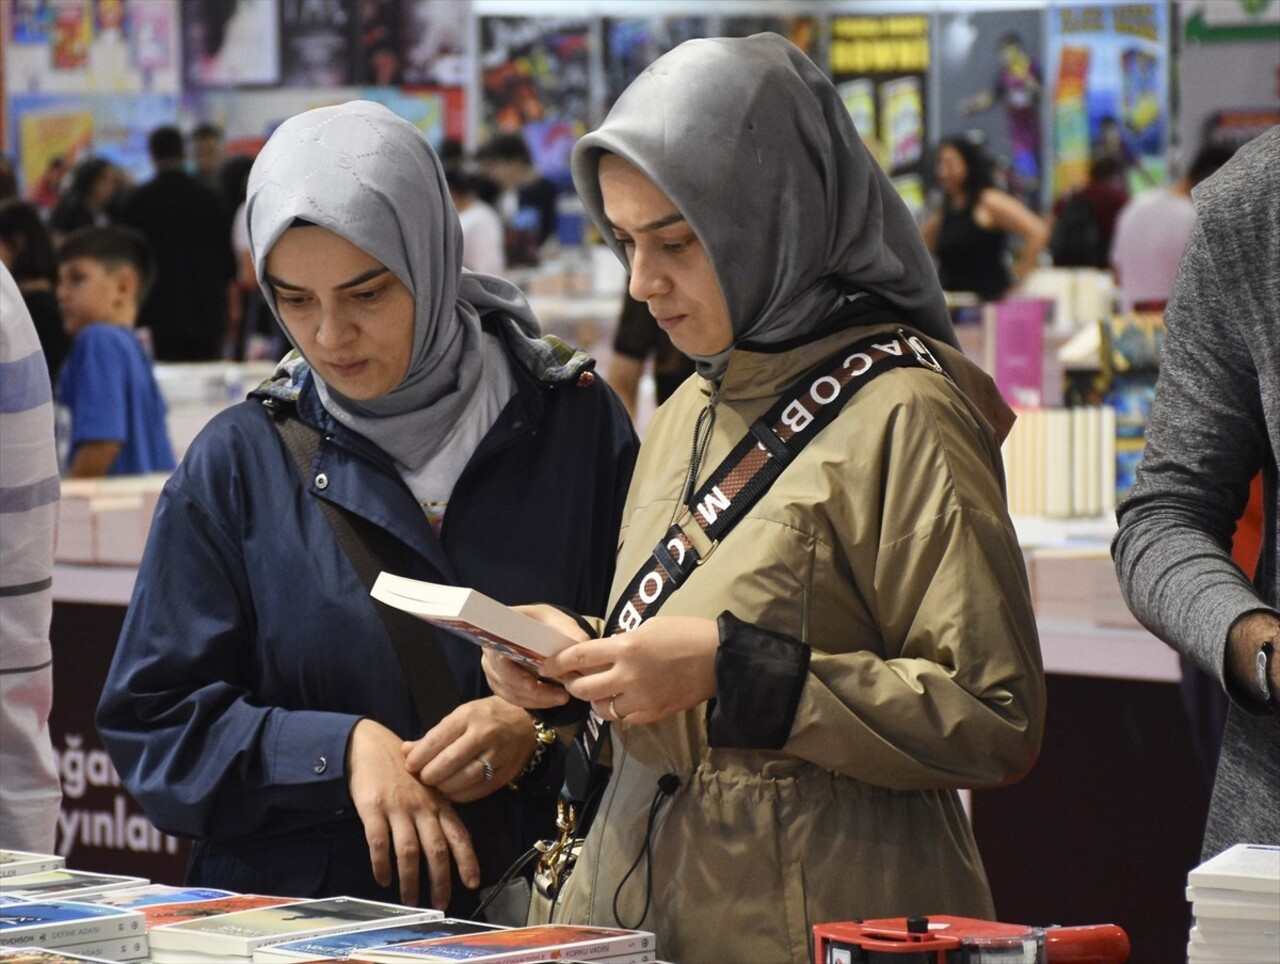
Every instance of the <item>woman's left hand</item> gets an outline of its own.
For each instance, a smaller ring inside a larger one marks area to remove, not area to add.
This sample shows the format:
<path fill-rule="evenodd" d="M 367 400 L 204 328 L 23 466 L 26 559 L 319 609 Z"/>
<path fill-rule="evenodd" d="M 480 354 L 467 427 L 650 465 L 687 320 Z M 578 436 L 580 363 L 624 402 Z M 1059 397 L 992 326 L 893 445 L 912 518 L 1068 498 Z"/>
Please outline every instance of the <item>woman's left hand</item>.
<path fill-rule="evenodd" d="M 423 785 L 434 787 L 454 803 L 464 803 L 482 798 L 514 781 L 523 771 L 536 745 L 535 729 L 528 713 L 497 697 L 487 697 L 464 703 L 418 740 L 404 742 L 405 766 Z"/>
<path fill-rule="evenodd" d="M 604 719 L 638 724 L 649 723 L 675 715 L 715 696 L 715 658 L 720 639 L 716 622 L 706 618 L 656 616 L 631 632 L 579 643 L 565 649 L 544 664 L 543 674 L 561 680 L 574 697 L 590 701 L 595 712 Z"/>

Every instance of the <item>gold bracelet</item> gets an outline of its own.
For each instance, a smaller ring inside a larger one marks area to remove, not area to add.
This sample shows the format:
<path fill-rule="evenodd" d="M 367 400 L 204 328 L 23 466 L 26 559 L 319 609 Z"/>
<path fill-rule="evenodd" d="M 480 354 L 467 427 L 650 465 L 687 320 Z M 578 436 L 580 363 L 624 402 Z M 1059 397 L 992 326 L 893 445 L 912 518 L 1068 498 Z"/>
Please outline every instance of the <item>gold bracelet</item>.
<path fill-rule="evenodd" d="M 558 737 L 555 729 L 545 724 L 539 719 L 531 717 L 535 732 L 535 747 L 524 769 L 508 786 L 512 789 L 518 789 L 518 782 L 538 768 L 544 759 L 549 748 L 557 741 Z"/>

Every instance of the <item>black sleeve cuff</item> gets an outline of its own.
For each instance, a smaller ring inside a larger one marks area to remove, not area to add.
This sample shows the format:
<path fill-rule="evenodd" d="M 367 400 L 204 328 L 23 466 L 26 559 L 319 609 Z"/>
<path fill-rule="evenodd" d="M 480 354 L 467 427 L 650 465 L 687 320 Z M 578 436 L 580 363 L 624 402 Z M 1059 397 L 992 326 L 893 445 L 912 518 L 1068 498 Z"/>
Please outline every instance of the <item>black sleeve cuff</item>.
<path fill-rule="evenodd" d="M 741 621 L 726 610 L 718 619 L 720 645 L 716 655 L 715 672 L 717 698 L 709 705 L 707 724 L 709 745 L 716 748 L 781 749 L 789 737 L 807 675 L 810 647 L 785 635 L 770 632 Z"/>

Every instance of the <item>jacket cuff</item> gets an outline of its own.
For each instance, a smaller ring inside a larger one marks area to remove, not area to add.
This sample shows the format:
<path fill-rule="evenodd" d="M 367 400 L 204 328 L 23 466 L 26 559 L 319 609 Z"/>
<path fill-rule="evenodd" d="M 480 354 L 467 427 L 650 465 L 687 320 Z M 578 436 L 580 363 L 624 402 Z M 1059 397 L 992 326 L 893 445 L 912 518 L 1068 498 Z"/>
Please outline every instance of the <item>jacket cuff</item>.
<path fill-rule="evenodd" d="M 709 746 L 720 748 L 757 749 L 781 749 L 789 737 L 807 675 L 811 648 L 791 637 L 767 631 L 742 621 L 726 610 L 718 619 L 720 643 L 715 662 L 716 699 L 709 704 L 707 726 Z"/>

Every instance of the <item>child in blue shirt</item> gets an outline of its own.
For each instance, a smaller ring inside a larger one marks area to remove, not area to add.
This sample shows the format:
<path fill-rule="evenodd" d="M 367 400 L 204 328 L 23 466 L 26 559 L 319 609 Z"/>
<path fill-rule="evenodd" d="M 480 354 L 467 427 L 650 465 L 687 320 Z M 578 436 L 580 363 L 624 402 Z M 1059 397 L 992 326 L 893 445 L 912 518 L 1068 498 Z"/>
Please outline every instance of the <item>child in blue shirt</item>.
<path fill-rule="evenodd" d="M 153 278 L 153 257 L 147 242 L 138 232 L 121 226 L 87 227 L 69 235 L 59 249 L 57 295 L 66 331 L 74 339 L 59 378 L 57 400 L 68 426 L 64 474 L 73 477 L 136 474 L 174 469 L 175 462 L 166 427 L 166 407 L 153 374 L 151 362 L 134 329 L 138 309 Z"/>

